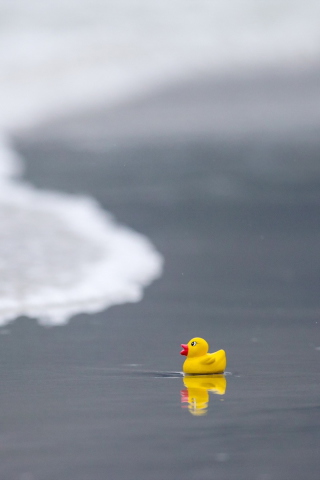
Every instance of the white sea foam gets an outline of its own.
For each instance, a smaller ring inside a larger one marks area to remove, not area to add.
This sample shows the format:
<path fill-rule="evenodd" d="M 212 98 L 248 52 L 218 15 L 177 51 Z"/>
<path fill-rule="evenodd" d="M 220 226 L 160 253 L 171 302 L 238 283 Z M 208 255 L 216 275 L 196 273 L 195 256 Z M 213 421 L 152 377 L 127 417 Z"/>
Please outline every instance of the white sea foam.
<path fill-rule="evenodd" d="M 161 257 L 145 237 L 117 224 L 110 215 L 103 211 L 93 199 L 36 190 L 31 186 L 6 178 L 18 169 L 19 162 L 8 162 L 12 151 L 3 149 L 5 153 L 0 180 L 0 267 L 1 271 L 0 288 L 0 325 L 4 325 L 22 314 L 37 318 L 40 323 L 47 325 L 63 324 L 72 316 L 81 312 L 94 313 L 115 304 L 127 302 L 135 302 L 141 299 L 143 287 L 149 283 L 160 274 L 162 261 Z"/>
<path fill-rule="evenodd" d="M 96 312 L 114 304 L 137 301 L 141 299 L 143 287 L 160 274 L 161 268 L 161 258 L 146 238 L 118 224 L 91 199 L 38 191 L 27 185 L 2 184 L 0 196 L 0 220 L 1 224 L 0 249 L 1 280 L 0 285 L 0 326 L 20 315 L 35 317 L 43 324 L 63 324 L 73 315 L 80 312 Z"/>
<path fill-rule="evenodd" d="M 102 103 L 109 105 L 172 80 L 204 70 L 218 72 L 224 69 L 246 68 L 258 65 L 304 63 L 317 61 L 320 51 L 318 19 L 320 15 L 320 3 L 315 0 L 282 0 L 263 2 L 252 0 L 206 1 L 164 0 L 160 2 L 119 0 L 0 0 L 0 268 L 0 324 L 4 324 L 20 315 L 29 315 L 46 324 L 64 323 L 75 313 L 98 311 L 113 304 L 140 300 L 144 287 L 160 274 L 162 259 L 145 237 L 117 224 L 91 199 L 39 191 L 17 180 L 23 169 L 23 162 L 11 148 L 8 141 L 11 133 L 53 116 Z"/>

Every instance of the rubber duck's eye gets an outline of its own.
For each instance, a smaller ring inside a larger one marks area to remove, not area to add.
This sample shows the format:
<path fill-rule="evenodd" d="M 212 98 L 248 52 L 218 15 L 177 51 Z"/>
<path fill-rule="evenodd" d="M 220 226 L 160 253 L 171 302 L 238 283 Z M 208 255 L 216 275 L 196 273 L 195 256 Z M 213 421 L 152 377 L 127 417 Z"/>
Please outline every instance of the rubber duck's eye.
<path fill-rule="evenodd" d="M 191 346 L 195 346 L 197 343 L 198 342 L 195 341 L 191 342 Z"/>

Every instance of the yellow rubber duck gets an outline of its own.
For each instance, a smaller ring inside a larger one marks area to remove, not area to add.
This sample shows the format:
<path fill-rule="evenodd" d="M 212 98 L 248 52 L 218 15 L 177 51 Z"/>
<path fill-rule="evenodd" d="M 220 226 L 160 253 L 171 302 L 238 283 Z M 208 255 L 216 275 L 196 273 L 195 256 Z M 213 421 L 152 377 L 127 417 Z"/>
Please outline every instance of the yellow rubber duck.
<path fill-rule="evenodd" d="M 187 345 L 185 344 L 181 344 L 182 349 L 181 354 L 182 355 L 188 356 L 183 365 L 183 372 L 187 374 L 220 374 L 224 372 L 226 367 L 226 354 L 223 349 L 213 353 L 208 353 L 209 346 L 206 340 L 199 337 L 195 337 L 190 340 Z"/>
<path fill-rule="evenodd" d="M 183 382 L 186 389 L 181 391 L 181 403 L 188 403 L 188 409 L 192 415 L 205 415 L 207 412 L 209 400 L 209 392 L 220 395 L 224 395 L 226 390 L 227 384 L 226 378 L 222 375 L 203 375 L 199 376 L 194 375 L 183 377 Z"/>

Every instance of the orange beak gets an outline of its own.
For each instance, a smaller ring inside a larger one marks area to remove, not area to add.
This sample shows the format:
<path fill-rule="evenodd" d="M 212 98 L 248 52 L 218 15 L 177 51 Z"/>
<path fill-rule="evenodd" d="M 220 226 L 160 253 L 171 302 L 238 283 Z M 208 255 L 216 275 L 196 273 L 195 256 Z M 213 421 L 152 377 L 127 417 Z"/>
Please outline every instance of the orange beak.
<path fill-rule="evenodd" d="M 181 344 L 182 350 L 180 353 L 182 355 L 187 356 L 188 354 L 188 345 L 184 344 Z"/>

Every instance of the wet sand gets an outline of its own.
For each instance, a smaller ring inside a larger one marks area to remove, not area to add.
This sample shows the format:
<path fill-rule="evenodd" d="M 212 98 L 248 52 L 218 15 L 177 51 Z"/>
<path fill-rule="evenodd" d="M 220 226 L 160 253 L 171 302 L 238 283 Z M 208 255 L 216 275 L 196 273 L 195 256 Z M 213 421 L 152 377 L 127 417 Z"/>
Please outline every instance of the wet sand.
<path fill-rule="evenodd" d="M 279 132 L 270 119 L 252 133 L 249 120 L 236 133 L 220 132 L 201 117 L 201 104 L 195 101 L 188 114 L 204 124 L 194 135 L 184 121 L 186 100 L 181 99 L 171 116 L 163 117 L 176 95 L 168 90 L 160 95 L 161 100 L 144 99 L 108 112 L 67 119 L 19 138 L 18 147 L 26 159 L 26 179 L 38 187 L 93 196 L 120 221 L 147 235 L 165 258 L 164 275 L 149 287 L 141 303 L 118 306 L 95 315 L 78 315 L 65 327 L 43 328 L 30 319 L 20 319 L 3 330 L 1 337 L 1 478 L 29 480 L 171 479 L 274 480 L 319 480 L 319 366 L 320 176 L 318 125 L 314 115 L 310 120 L 313 130 L 300 120 Z M 227 388 L 224 395 L 211 394 L 206 416 L 193 415 L 181 402 L 181 390 L 186 390 L 181 377 L 172 373 L 181 370 L 180 345 L 196 335 L 206 337 L 212 349 L 225 348 L 228 356 Z M 166 126 L 161 133 L 148 135 L 148 119 L 157 117 L 157 112 Z M 241 92 L 227 112 L 230 118 L 240 118 L 245 96 Z M 183 86 L 191 99 L 196 97 L 202 83 Z M 278 97 L 287 90 L 286 83 L 274 80 Z M 209 102 L 213 119 L 216 104 L 213 96 Z M 260 93 L 264 83 L 258 79 L 254 85 Z M 214 92 L 216 87 L 206 80 L 208 90 Z M 137 128 L 147 133 L 133 135 Z M 306 102 L 299 100 L 302 109 L 306 109 Z M 118 127 L 111 131 L 112 119 Z"/>

